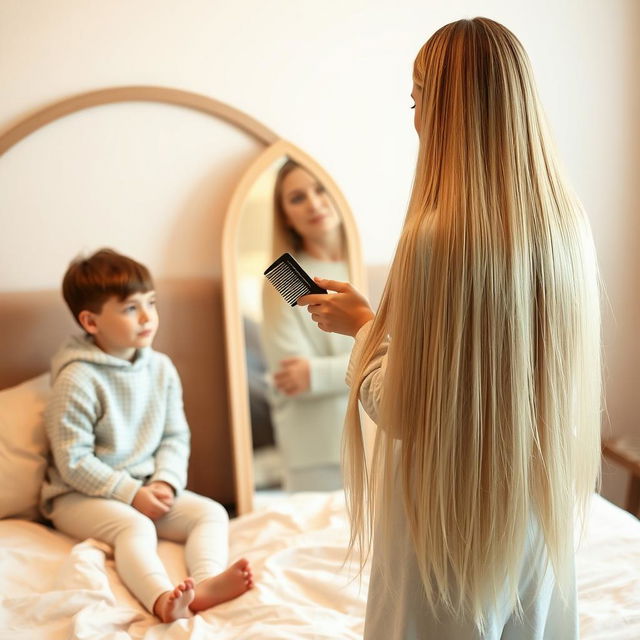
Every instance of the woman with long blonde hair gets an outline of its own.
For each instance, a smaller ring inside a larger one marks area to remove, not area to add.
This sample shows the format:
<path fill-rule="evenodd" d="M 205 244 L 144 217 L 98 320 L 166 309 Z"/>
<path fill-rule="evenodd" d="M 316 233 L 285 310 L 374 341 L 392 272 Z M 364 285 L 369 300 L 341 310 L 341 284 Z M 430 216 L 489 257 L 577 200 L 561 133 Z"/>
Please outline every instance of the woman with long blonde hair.
<path fill-rule="evenodd" d="M 374 540 L 365 639 L 465 638 L 570 640 L 578 637 L 574 564 L 574 521 L 582 517 L 598 481 L 600 452 L 600 389 L 599 298 L 595 252 L 586 215 L 562 174 L 544 120 L 527 55 L 517 38 L 503 26 L 484 17 L 450 23 L 437 31 L 420 50 L 414 64 L 415 126 L 419 136 L 419 153 L 410 205 L 381 303 L 375 317 L 366 300 L 346 282 L 318 280 L 320 285 L 337 293 L 301 298 L 320 328 L 356 337 L 348 372 L 351 393 L 344 434 L 345 483 L 352 530 L 350 549 L 359 549 L 363 564 Z M 358 410 L 358 399 L 378 425 L 372 460 L 367 464 Z"/>

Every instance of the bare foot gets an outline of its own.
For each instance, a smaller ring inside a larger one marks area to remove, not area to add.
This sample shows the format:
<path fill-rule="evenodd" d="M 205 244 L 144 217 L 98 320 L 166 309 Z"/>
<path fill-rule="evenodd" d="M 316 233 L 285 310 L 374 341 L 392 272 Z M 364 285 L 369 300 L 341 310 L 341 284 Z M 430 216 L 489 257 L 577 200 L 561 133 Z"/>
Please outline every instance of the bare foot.
<path fill-rule="evenodd" d="M 193 615 L 189 607 L 195 597 L 194 582 L 192 578 L 186 578 L 183 582 L 177 585 L 174 590 L 165 592 L 158 597 L 154 606 L 154 613 L 164 623 L 172 622 L 180 618 L 187 618 Z"/>
<path fill-rule="evenodd" d="M 195 586 L 195 597 L 189 606 L 192 612 L 201 611 L 238 597 L 253 587 L 253 576 L 248 560 L 242 558 L 234 563 L 222 573 L 203 580 Z"/>

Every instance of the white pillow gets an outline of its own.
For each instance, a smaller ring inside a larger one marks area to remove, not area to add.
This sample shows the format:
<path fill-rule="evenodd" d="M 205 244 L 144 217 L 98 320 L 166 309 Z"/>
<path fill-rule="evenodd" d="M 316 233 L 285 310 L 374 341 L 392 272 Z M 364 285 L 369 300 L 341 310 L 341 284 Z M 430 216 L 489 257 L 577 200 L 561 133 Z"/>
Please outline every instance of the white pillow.
<path fill-rule="evenodd" d="M 0 391 L 0 518 L 16 517 L 34 520 L 40 517 L 38 507 L 40 491 L 47 465 L 49 447 L 43 423 L 42 413 L 50 393 L 49 374 L 46 373 L 15 386 Z"/>

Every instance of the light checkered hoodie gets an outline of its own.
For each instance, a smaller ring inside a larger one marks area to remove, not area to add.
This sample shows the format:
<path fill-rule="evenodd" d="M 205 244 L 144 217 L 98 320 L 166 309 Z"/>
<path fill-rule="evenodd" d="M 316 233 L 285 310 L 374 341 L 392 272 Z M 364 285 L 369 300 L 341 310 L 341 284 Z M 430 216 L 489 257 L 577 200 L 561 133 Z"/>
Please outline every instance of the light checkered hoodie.
<path fill-rule="evenodd" d="M 74 336 L 67 341 L 52 360 L 52 395 L 44 415 L 46 431 L 51 444 L 52 457 L 41 493 L 41 507 L 45 517 L 50 514 L 54 498 L 75 490 L 87 495 L 119 500 L 130 504 L 139 488 L 148 481 L 162 480 L 170 484 L 179 494 L 186 484 L 190 434 L 183 410 L 181 385 L 176 369 L 168 357 L 149 348 L 139 349 L 133 362 L 111 356 L 98 348 L 89 336 Z"/>

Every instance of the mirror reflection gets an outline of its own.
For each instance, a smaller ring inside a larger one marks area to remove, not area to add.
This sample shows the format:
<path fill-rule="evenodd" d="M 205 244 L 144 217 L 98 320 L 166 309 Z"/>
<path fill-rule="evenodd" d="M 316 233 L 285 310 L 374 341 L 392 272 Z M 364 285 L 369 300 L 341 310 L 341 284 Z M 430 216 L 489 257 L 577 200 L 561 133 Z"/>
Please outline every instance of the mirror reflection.
<path fill-rule="evenodd" d="M 342 218 L 331 195 L 311 171 L 290 158 L 282 157 L 261 174 L 249 191 L 242 208 L 238 241 L 239 298 L 245 336 L 256 489 L 283 489 L 287 491 L 327 491 L 341 488 L 340 456 L 341 438 L 349 391 L 344 380 L 352 342 L 349 337 L 320 331 L 305 308 L 289 306 L 263 276 L 264 269 L 284 251 L 291 252 L 309 275 L 344 281 L 349 280 L 348 251 Z"/>

